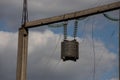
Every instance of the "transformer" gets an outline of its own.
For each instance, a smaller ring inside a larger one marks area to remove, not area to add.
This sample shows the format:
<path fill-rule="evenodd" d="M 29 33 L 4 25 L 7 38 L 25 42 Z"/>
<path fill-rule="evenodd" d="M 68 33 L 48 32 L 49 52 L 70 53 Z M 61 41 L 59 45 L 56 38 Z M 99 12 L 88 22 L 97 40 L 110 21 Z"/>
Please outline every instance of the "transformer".
<path fill-rule="evenodd" d="M 64 61 L 70 60 L 75 61 L 79 58 L 79 44 L 75 39 L 70 41 L 69 40 L 65 40 L 62 42 L 61 43 L 61 59 Z"/>

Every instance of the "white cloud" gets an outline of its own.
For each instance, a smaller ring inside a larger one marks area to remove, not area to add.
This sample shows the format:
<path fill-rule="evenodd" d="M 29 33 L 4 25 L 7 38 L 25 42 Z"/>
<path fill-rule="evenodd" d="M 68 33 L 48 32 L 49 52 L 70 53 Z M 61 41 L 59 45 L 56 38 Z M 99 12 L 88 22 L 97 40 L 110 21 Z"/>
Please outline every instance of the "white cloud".
<path fill-rule="evenodd" d="M 117 78 L 111 78 L 113 79 L 109 79 L 112 80 L 120 80 Z"/>
<path fill-rule="evenodd" d="M 47 30 L 43 32 L 39 32 L 31 31 L 29 37 L 29 46 L 28 65 L 28 79 L 31 80 L 37 80 L 41 79 L 46 80 L 51 79 L 56 80 L 62 80 L 66 79 L 71 80 L 81 80 L 79 79 L 86 80 L 94 80 L 92 79 L 93 71 L 93 58 L 92 42 L 90 37 L 88 38 L 82 39 L 78 38 L 78 40 L 80 44 L 79 50 L 80 56 L 78 61 L 76 62 L 68 61 L 66 62 L 60 61 L 60 42 L 62 41 L 62 37 L 61 40 L 60 40 L 56 50 L 54 54 L 54 52 L 56 44 L 58 41 L 60 35 L 59 34 L 55 34 L 49 30 Z M 16 61 L 17 49 L 17 33 L 6 32 L 0 31 L 0 65 L 2 65 L 0 69 L 0 78 L 3 80 L 15 80 Z M 106 73 L 116 67 L 117 63 L 115 63 L 117 57 L 115 53 L 110 52 L 101 41 L 96 41 L 95 39 L 95 43 L 96 61 L 96 74 L 97 80 L 99 80 L 99 78 L 105 74 L 102 73 Z"/>

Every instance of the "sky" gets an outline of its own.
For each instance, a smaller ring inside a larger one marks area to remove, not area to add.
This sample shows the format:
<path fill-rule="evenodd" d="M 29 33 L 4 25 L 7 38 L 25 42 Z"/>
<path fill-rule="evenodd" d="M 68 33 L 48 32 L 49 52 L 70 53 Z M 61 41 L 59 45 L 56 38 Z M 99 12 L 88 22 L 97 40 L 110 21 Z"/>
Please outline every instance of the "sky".
<path fill-rule="evenodd" d="M 93 80 L 94 60 L 93 43 L 95 47 L 94 49 L 95 51 L 95 63 L 96 67 L 95 68 L 96 72 L 95 76 L 95 80 L 118 80 L 118 22 L 113 21 L 109 20 L 106 18 L 101 14 L 97 15 L 91 16 L 79 21 L 77 40 L 79 43 L 79 58 L 77 62 L 69 61 L 64 62 L 60 59 L 61 49 L 61 43 L 63 40 L 63 29 L 62 27 L 58 28 L 51 28 L 47 26 L 44 26 L 32 29 L 29 30 L 29 42 L 28 53 L 27 80 Z M 19 29 L 21 25 L 22 5 L 22 0 L 0 0 L 0 54 L 0 80 L 15 80 L 16 76 L 17 51 L 18 41 L 18 27 Z M 118 1 L 120 0 L 65 0 L 28 0 L 28 5 L 29 21 L 45 18 L 63 14 L 76 11 L 82 10 L 98 6 Z M 74 20 L 70 21 L 69 20 L 68 29 L 68 39 L 71 40 L 73 39 L 73 35 L 72 37 L 73 32 Z M 108 12 L 106 13 L 115 18 L 118 18 L 118 10 L 114 11 Z M 93 38 L 92 35 L 92 27 L 93 29 Z"/>

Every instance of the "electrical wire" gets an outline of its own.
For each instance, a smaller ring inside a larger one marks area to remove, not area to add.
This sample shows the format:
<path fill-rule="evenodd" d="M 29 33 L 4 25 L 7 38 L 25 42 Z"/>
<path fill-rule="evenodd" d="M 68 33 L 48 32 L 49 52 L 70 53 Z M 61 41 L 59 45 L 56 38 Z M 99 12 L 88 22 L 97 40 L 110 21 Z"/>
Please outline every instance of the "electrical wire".
<path fill-rule="evenodd" d="M 96 56 L 95 51 L 94 38 L 93 40 L 94 36 L 94 32 L 93 34 L 94 30 L 93 32 L 94 24 L 94 19 L 92 22 L 91 31 L 92 41 L 92 45 L 93 57 L 93 61 L 92 72 L 92 76 L 89 76 L 93 79 L 91 80 L 95 80 L 96 78 L 96 61 L 95 63 L 96 57 L 95 59 Z M 91 18 L 89 18 L 84 22 L 85 24 L 84 25 L 82 34 L 86 34 L 87 30 L 86 32 L 87 29 L 87 25 L 89 20 L 90 22 Z M 84 42 L 86 40 L 84 39 L 82 42 Z M 93 18 L 92 17 L 92 19 L 93 19 Z M 91 74 L 90 73 L 90 75 L 91 75 Z"/>
<path fill-rule="evenodd" d="M 108 47 L 109 43 L 112 43 L 113 39 L 113 37 L 117 31 L 116 32 L 117 28 L 116 30 L 117 26 L 111 33 L 109 37 L 108 38 L 109 41 L 107 42 L 108 46 L 107 44 Z"/>
<path fill-rule="evenodd" d="M 67 21 L 63 23 L 65 24 L 59 25 L 62 26 L 63 25 L 64 29 L 64 40 L 68 39 L 67 38 L 67 26 L 68 22 Z M 50 55 L 51 58 L 56 51 L 58 45 L 57 44 L 58 42 L 59 44 L 59 42 L 61 38 L 61 34 L 57 42 L 55 48 L 53 52 L 54 53 Z M 56 73 L 56 69 L 59 64 L 61 60 L 59 61 L 58 62 L 55 67 L 55 71 Z M 58 28 L 58 25 L 51 25 L 53 26 L 48 25 L 51 27 L 56 27 L 57 26 Z M 78 23 L 76 19 L 76 25 L 75 25 L 76 27 Z M 76 36 L 76 28 L 75 30 L 75 38 Z M 50 60 L 48 60 L 47 64 L 48 64 Z"/>
<path fill-rule="evenodd" d="M 93 63 L 93 80 L 96 80 L 96 60 L 95 62 L 96 58 L 95 46 L 94 41 L 94 28 L 93 30 L 94 24 L 92 22 L 92 43 L 93 55 L 93 59 L 94 57 L 93 61 L 94 65 Z M 94 23 L 94 20 L 93 21 Z"/>
<path fill-rule="evenodd" d="M 119 10 L 119 14 L 118 12 L 119 16 L 119 24 L 118 22 L 119 26 L 119 30 L 118 28 L 119 32 L 118 30 L 119 34 L 119 43 L 118 41 L 119 45 L 119 48 L 118 59 L 119 57 L 118 66 L 119 64 L 118 68 L 119 74 L 118 72 L 119 76 L 119 80 L 120 78 L 120 68 L 119 70 L 120 64 L 120 8 Z"/>
<path fill-rule="evenodd" d="M 95 51 L 95 44 L 94 44 L 94 29 L 93 29 L 93 24 L 92 24 L 92 46 L 93 46 L 93 53 L 94 55 L 93 56 L 94 57 L 94 66 L 93 66 L 93 80 L 96 80 L 96 65 L 98 65 L 96 64 L 96 51 Z M 119 36 L 120 36 L 120 10 L 119 10 L 119 19 L 111 19 L 115 21 L 115 20 L 119 20 Z M 113 30 L 113 31 L 110 36 L 110 38 L 113 37 L 113 35 L 114 35 L 116 31 L 115 31 L 117 29 Z M 119 61 L 120 61 L 120 50 L 119 50 Z M 120 40 L 119 40 L 119 46 L 120 46 Z M 120 63 L 119 63 L 119 66 L 120 66 Z M 120 73 L 119 73 L 119 76 L 120 76 Z M 102 58 L 103 56 L 100 57 Z M 94 21 L 93 22 L 94 22 Z M 120 39 L 120 38 L 119 39 Z"/>
<path fill-rule="evenodd" d="M 59 36 L 54 49 L 52 54 L 49 56 L 52 57 L 55 53 L 57 49 L 59 41 L 60 42 L 62 34 L 59 35 L 61 36 Z M 47 64 L 48 64 L 50 60 L 48 60 Z"/>
<path fill-rule="evenodd" d="M 57 41 L 56 44 L 55 48 L 52 55 L 51 54 L 51 58 L 53 55 L 53 53 L 54 55 L 57 49 L 59 41 L 60 42 L 62 35 L 61 33 L 60 36 L 59 36 Z"/>
<path fill-rule="evenodd" d="M 86 35 L 87 32 L 86 31 L 88 22 L 90 18 L 88 18 L 84 21 L 83 28 L 81 34 Z M 84 42 L 86 40 L 84 39 L 82 42 Z"/>
<path fill-rule="evenodd" d="M 52 54 L 49 56 L 51 58 L 55 53 L 57 49 L 58 45 L 59 41 L 60 42 L 62 35 L 61 33 L 56 42 L 56 44 Z M 46 63 L 47 66 L 50 66 L 47 64 L 51 61 L 49 59 Z"/>
<path fill-rule="evenodd" d="M 57 68 L 62 60 L 59 60 L 56 64 L 54 68 L 54 73 L 58 72 L 57 71 Z"/>
<path fill-rule="evenodd" d="M 119 19 L 114 18 L 105 13 L 103 13 L 104 17 L 105 17 L 110 20 L 113 21 L 119 21 Z"/>

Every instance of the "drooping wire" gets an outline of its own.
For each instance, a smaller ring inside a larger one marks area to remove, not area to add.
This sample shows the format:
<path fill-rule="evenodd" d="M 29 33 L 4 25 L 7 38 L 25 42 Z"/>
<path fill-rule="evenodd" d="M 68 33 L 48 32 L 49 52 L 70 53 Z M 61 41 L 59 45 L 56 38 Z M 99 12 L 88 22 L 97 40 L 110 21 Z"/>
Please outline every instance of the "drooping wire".
<path fill-rule="evenodd" d="M 57 68 L 61 62 L 63 60 L 59 60 L 56 64 L 54 68 L 54 73 L 58 72 L 57 71 Z"/>
<path fill-rule="evenodd" d="M 118 38 L 119 42 L 118 40 L 119 45 L 119 49 L 118 47 L 119 50 L 118 53 L 119 51 L 118 56 L 119 60 L 118 63 L 119 66 L 118 67 L 119 74 L 118 72 L 119 78 L 120 80 L 120 68 L 119 70 L 120 64 L 120 8 L 119 10 L 119 14 L 118 12 L 119 16 L 119 21 L 118 26 L 119 24 L 119 30 L 118 28 L 119 32 L 118 30 L 119 34 L 119 38 L 118 36 L 119 40 Z"/>
<path fill-rule="evenodd" d="M 105 17 L 110 20 L 113 21 L 119 21 L 120 19 L 113 18 L 108 15 L 109 14 L 103 13 L 104 17 Z"/>
<path fill-rule="evenodd" d="M 62 35 L 63 34 L 60 34 L 56 42 L 55 47 L 53 51 L 53 53 L 48 57 L 50 58 L 55 54 L 58 46 L 59 41 L 60 42 Z M 50 60 L 49 59 L 46 63 L 47 66 L 49 66 L 49 64 Z M 58 63 L 56 65 L 60 63 L 58 61 Z M 43 72 L 42 76 L 44 74 Z"/>
<path fill-rule="evenodd" d="M 60 42 L 62 34 L 61 33 L 57 40 L 55 46 L 55 47 L 52 53 L 49 57 L 52 57 L 55 53 L 57 49 L 58 45 L 59 41 Z M 48 60 L 47 64 L 48 64 L 50 60 Z"/>
<path fill-rule="evenodd" d="M 58 45 L 59 41 L 60 42 L 62 35 L 61 33 L 60 36 L 59 36 L 57 41 L 56 42 L 55 49 L 54 47 L 53 53 L 48 57 L 52 57 L 55 53 L 57 49 Z M 68 22 L 63 22 L 65 23 L 62 23 L 64 30 L 64 39 L 67 39 L 67 26 Z M 48 62 L 46 63 L 47 65 L 50 61 L 49 59 Z M 51 27 L 55 26 L 56 25 L 51 25 Z"/>
<path fill-rule="evenodd" d="M 28 11 L 27 4 L 27 0 L 24 0 L 23 3 L 23 7 L 22 16 L 22 20 L 21 24 L 24 26 L 27 21 L 28 23 Z"/>
<path fill-rule="evenodd" d="M 59 41 L 60 42 L 62 35 L 61 33 L 60 36 L 59 36 L 54 49 L 53 52 L 54 53 L 50 56 L 50 57 L 54 56 L 52 55 L 55 54 L 55 53 L 57 49 Z"/>
<path fill-rule="evenodd" d="M 93 29 L 94 26 L 92 22 L 92 43 L 93 55 L 93 59 L 94 57 L 93 61 L 94 65 L 93 63 L 93 80 L 96 80 L 96 54 L 95 50 L 94 37 L 94 27 Z"/>
<path fill-rule="evenodd" d="M 59 24 L 54 24 L 48 25 L 48 27 L 55 28 L 63 27 L 64 40 L 68 39 L 67 38 L 67 28 L 68 22 L 66 20 L 66 22 Z"/>
<path fill-rule="evenodd" d="M 84 22 L 83 28 L 81 33 L 84 35 L 86 35 L 86 31 L 88 22 L 90 18 L 87 18 Z M 86 41 L 85 40 L 84 38 L 82 42 Z"/>

